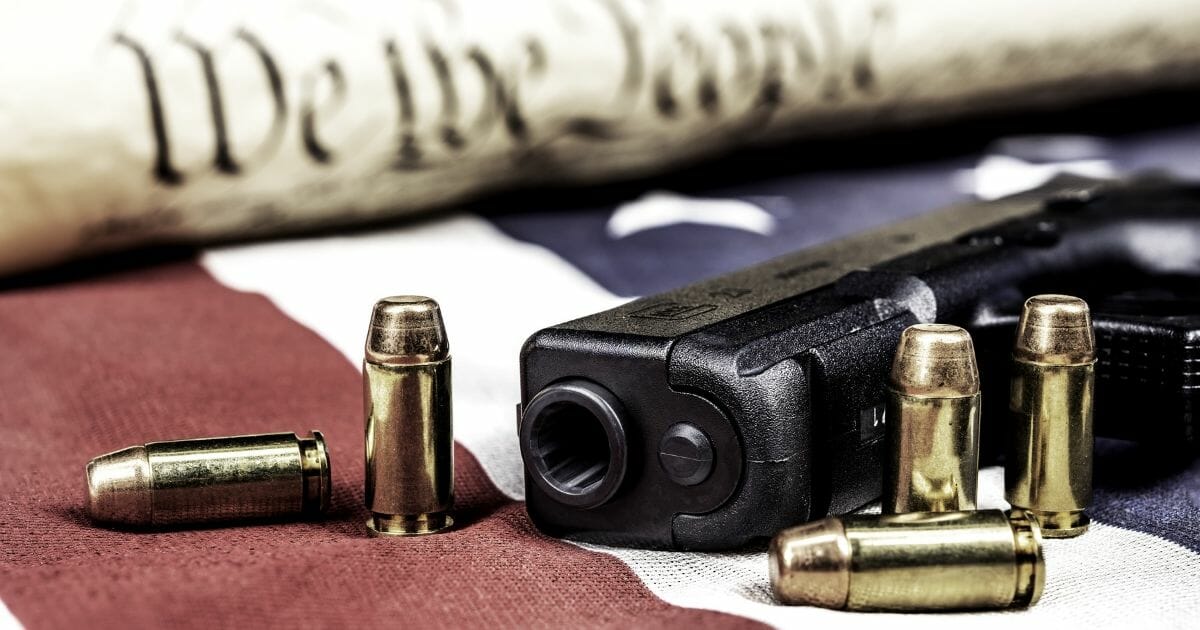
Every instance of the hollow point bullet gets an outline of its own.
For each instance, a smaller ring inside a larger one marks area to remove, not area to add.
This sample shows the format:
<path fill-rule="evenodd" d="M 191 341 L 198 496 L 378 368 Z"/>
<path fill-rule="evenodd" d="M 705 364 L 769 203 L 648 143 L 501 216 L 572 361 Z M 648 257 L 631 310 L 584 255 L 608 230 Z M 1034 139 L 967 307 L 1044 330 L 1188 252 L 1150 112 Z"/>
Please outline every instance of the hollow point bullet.
<path fill-rule="evenodd" d="M 987 510 L 975 512 L 912 513 L 888 515 L 850 515 L 829 518 L 782 531 L 772 540 L 769 551 L 770 579 L 775 596 L 781 603 L 819 606 L 833 609 L 915 611 L 1012 608 L 1034 605 L 1042 595 L 1045 574 L 1038 522 L 1022 511 Z"/>
<path fill-rule="evenodd" d="M 979 451 L 980 384 L 977 363 L 970 335 L 961 327 L 939 324 L 917 324 L 902 332 L 889 378 L 886 418 L 888 449 L 884 478 L 882 510 L 885 514 L 971 510 L 976 507 Z"/>
<path fill-rule="evenodd" d="M 315 431 L 303 439 L 294 433 L 282 433 L 155 442 L 130 447 L 94 458 L 87 466 L 88 514 L 95 522 L 132 527 L 153 527 L 320 514 L 328 509 L 330 494 L 330 463 L 322 433 Z"/>
<path fill-rule="evenodd" d="M 1027 300 L 1018 326 L 1013 354 L 1013 373 L 1010 390 L 1011 438 L 1006 460 L 1006 499 L 1015 507 L 1026 509 L 1039 519 L 1044 537 L 1061 538 L 1077 536 L 1087 531 L 1089 519 L 1085 511 L 1091 503 L 1092 485 L 1093 428 L 1092 423 L 1095 354 L 1095 340 L 1088 305 L 1079 298 L 1062 295 L 1038 295 Z"/>
<path fill-rule="evenodd" d="M 448 340 L 438 304 L 432 299 L 414 295 L 384 298 L 375 304 L 366 341 L 364 368 L 364 390 L 366 425 L 366 459 L 365 502 L 371 514 L 366 525 L 374 535 L 412 535 L 434 533 L 454 524 L 449 512 L 453 503 L 453 442 L 451 408 L 451 366 Z"/>

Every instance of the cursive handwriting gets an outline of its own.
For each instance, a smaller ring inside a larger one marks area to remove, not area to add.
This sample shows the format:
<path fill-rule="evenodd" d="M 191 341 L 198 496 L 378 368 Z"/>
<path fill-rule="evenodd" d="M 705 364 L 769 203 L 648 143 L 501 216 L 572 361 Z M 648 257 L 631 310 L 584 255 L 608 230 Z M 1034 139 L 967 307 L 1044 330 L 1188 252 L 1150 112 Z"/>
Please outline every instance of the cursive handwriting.
<path fill-rule="evenodd" d="M 872 8 L 866 29 L 847 37 L 832 4 L 823 0 L 798 4 L 797 16 L 745 26 L 728 20 L 714 25 L 641 24 L 620 0 L 595 0 L 600 22 L 583 20 L 585 27 L 612 34 L 614 51 L 622 53 L 620 78 L 611 86 L 612 100 L 601 116 L 583 109 L 585 104 L 566 102 L 550 116 L 528 111 L 521 94 L 557 80 L 552 68 L 553 54 L 543 37 L 512 35 L 521 44 L 502 57 L 478 43 L 437 41 L 415 28 L 423 54 L 405 56 L 397 38 L 385 38 L 378 47 L 393 93 L 397 136 L 391 168 L 402 170 L 428 168 L 441 159 L 453 159 L 499 131 L 513 160 L 566 136 L 599 143 L 633 134 L 642 103 L 649 99 L 649 114 L 665 125 L 691 120 L 744 122 L 749 126 L 759 125 L 787 103 L 790 95 L 811 87 L 821 101 L 832 102 L 874 89 L 872 43 L 889 23 L 889 8 L 880 4 Z M 342 150 L 321 134 L 320 124 L 343 110 L 351 87 L 344 68 L 351 60 L 327 59 L 314 70 L 294 76 L 285 75 L 274 51 L 248 27 L 237 27 L 228 41 L 253 51 L 274 112 L 255 150 L 236 156 L 229 141 L 229 115 L 237 115 L 237 104 L 226 102 L 217 50 L 182 31 L 169 41 L 195 54 L 206 94 L 213 142 L 210 168 L 220 176 L 238 177 L 269 161 L 281 148 L 290 128 L 297 130 L 304 156 L 315 166 L 336 163 Z M 154 154 L 150 172 L 164 186 L 183 186 L 187 175 L 174 164 L 163 88 L 157 73 L 156 53 L 129 33 L 117 32 L 111 41 L 136 57 L 147 101 Z M 461 88 L 472 81 L 483 96 L 473 112 L 465 111 Z M 436 92 L 437 111 L 423 118 L 416 97 L 422 91 Z M 288 81 L 299 81 L 299 101 L 293 108 L 286 98 Z M 441 14 L 452 23 L 461 17 L 457 6 L 446 5 Z M 417 63 L 433 81 L 414 81 Z M 586 71 L 558 68 L 559 72 Z"/>

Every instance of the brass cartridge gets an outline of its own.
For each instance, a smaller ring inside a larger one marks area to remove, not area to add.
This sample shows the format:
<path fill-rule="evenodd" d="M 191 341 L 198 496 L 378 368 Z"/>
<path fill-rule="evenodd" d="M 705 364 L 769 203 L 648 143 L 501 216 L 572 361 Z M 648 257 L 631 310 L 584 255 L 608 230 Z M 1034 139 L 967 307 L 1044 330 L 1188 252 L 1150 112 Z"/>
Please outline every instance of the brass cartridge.
<path fill-rule="evenodd" d="M 961 327 L 938 324 L 918 324 L 902 332 L 889 379 L 886 418 L 888 441 L 888 457 L 884 473 L 882 508 L 883 513 L 932 512 L 971 510 L 976 508 L 979 452 L 980 385 L 977 363 L 970 335 Z"/>
<path fill-rule="evenodd" d="M 1038 523 L 1022 511 L 987 510 L 975 512 L 912 513 L 891 515 L 852 515 L 833 517 L 785 530 L 774 538 L 769 548 L 770 578 L 775 597 L 782 603 L 819 606 L 833 609 L 907 611 L 990 609 L 1031 606 L 1041 597 L 1045 576 Z"/>
<path fill-rule="evenodd" d="M 94 458 L 87 466 L 89 516 L 97 522 L 134 527 L 173 526 L 245 519 L 319 515 L 328 509 L 330 494 L 330 463 L 323 436 L 314 430 L 304 439 L 293 433 L 282 433 L 156 442 L 126 448 Z"/>
<path fill-rule="evenodd" d="M 1038 295 L 1027 300 L 1018 327 L 1013 355 L 1013 372 L 1010 391 L 1011 439 L 1006 461 L 1006 498 L 1015 507 L 1026 509 L 1037 517 L 1047 538 L 1077 537 L 1088 529 L 1089 519 L 1085 511 L 1091 503 L 1092 487 L 1093 426 L 1092 421 L 1095 354 L 1095 340 L 1088 305 L 1082 299 L 1061 295 Z"/>
<path fill-rule="evenodd" d="M 432 533 L 451 527 L 453 521 L 449 513 L 453 502 L 453 443 L 451 405 L 451 366 L 448 340 L 438 304 L 428 297 L 402 296 L 381 299 L 374 308 L 367 337 L 363 372 L 366 424 L 366 457 L 365 502 L 372 514 L 366 525 L 375 535 L 412 535 Z"/>

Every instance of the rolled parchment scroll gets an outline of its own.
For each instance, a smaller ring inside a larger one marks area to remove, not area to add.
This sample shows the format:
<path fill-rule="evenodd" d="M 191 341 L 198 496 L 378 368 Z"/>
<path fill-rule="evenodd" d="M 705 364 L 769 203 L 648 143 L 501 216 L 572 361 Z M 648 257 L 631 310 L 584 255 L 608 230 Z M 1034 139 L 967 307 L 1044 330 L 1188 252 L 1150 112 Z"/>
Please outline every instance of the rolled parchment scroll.
<path fill-rule="evenodd" d="M 90 3 L 29 1 L 0 11 L 0 274 L 137 244 L 246 237 L 366 221 L 449 205 L 494 190 L 546 181 L 588 183 L 655 172 L 745 145 L 1021 106 L 1050 106 L 1143 88 L 1190 82 L 1200 77 L 1200 3 L 1188 0 L 1130 0 L 1099 3 L 1081 0 L 769 0 L 707 1 L 555 0 L 496 2 L 492 0 L 209 2 L 96 0 Z"/>

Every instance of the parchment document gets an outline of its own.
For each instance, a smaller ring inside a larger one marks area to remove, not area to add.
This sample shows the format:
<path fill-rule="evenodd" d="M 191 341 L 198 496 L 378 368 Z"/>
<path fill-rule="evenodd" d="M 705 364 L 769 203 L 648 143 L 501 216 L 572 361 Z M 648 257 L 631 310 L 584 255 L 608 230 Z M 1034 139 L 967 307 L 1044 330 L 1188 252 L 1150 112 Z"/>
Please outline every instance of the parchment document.
<path fill-rule="evenodd" d="M 1195 81 L 1200 73 L 1200 3 L 1193 0 L 800 0 L 770 1 L 496 0 L 211 2 L 85 2 L 18 2 L 0 11 L 0 274 L 135 244 L 208 240 L 291 232 L 333 224 L 348 224 L 441 207 L 496 189 L 551 181 L 583 184 L 659 171 L 737 147 L 1016 106 L 1051 106 L 1133 90 Z"/>

